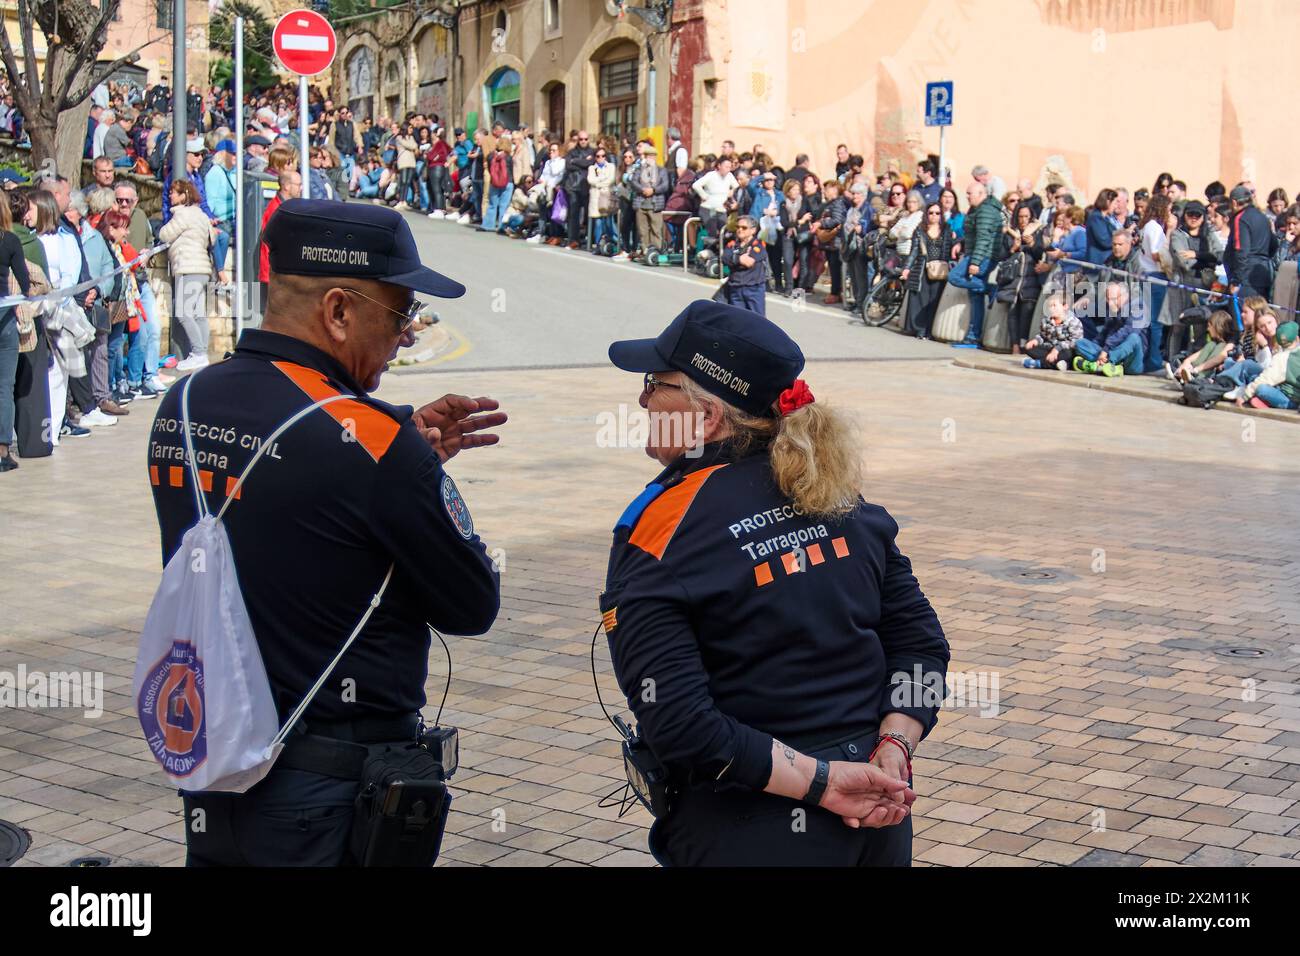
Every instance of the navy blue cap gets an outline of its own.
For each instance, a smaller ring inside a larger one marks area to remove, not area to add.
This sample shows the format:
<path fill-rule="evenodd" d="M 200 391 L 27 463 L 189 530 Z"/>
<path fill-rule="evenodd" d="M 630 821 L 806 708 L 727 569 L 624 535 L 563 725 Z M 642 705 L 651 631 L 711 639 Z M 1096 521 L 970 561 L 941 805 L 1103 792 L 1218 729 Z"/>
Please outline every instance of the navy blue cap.
<path fill-rule="evenodd" d="M 280 274 L 375 280 L 450 299 L 464 295 L 465 286 L 422 265 L 413 235 L 403 216 L 386 207 L 357 203 L 341 203 L 331 200 L 292 199 L 282 203 L 268 222 L 263 238 L 268 248 L 270 271 Z"/>
<path fill-rule="evenodd" d="M 629 372 L 679 371 L 707 391 L 753 416 L 768 416 L 781 393 L 792 386 L 804 366 L 804 355 L 796 344 L 779 326 L 751 311 L 707 300 L 695 300 L 656 338 L 613 342 L 608 353 L 614 365 Z"/>

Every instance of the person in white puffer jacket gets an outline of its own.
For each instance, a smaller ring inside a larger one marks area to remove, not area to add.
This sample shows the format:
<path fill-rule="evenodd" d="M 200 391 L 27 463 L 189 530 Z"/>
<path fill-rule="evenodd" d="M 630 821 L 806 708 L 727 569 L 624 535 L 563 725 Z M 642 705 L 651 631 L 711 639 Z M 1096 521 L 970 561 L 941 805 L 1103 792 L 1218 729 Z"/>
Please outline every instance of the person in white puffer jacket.
<path fill-rule="evenodd" d="M 173 312 L 188 340 L 188 355 L 177 364 L 177 370 L 191 371 L 208 365 L 209 329 L 206 287 L 212 275 L 212 261 L 210 253 L 212 238 L 212 224 L 200 207 L 197 190 L 189 180 L 176 180 L 171 187 L 171 217 L 159 230 L 159 240 L 169 243 L 168 254 L 169 267 L 173 278 Z"/>

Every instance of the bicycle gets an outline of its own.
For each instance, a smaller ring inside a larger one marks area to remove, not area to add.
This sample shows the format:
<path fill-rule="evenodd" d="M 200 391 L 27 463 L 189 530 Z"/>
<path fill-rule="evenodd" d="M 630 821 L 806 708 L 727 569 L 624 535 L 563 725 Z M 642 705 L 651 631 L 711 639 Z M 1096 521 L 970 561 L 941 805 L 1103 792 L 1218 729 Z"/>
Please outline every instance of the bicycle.
<path fill-rule="evenodd" d="M 880 327 L 892 321 L 901 311 L 906 294 L 906 285 L 901 276 L 903 269 L 903 259 L 890 244 L 888 234 L 881 229 L 867 237 L 872 240 L 871 259 L 877 264 L 871 286 L 862 300 L 861 313 L 863 324 L 868 327 Z"/>

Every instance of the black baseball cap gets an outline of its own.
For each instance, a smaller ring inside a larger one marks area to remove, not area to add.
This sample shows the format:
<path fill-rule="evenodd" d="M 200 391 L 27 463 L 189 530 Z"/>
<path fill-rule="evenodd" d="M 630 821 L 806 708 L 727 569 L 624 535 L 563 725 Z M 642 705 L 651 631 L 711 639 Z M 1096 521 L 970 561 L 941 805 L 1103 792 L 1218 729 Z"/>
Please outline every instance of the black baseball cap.
<path fill-rule="evenodd" d="M 617 341 L 609 347 L 609 358 L 616 367 L 633 372 L 680 371 L 706 391 L 754 416 L 773 415 L 773 407 L 781 393 L 792 386 L 804 366 L 804 355 L 796 344 L 779 326 L 751 311 L 707 300 L 697 300 L 684 309 L 657 338 Z"/>
<path fill-rule="evenodd" d="M 1204 216 L 1206 211 L 1205 205 L 1197 200 L 1189 200 L 1183 207 L 1183 215 L 1189 215 Z"/>
<path fill-rule="evenodd" d="M 255 136 L 250 136 L 245 139 L 245 146 L 264 146 L 269 147 L 271 144 L 271 140 L 259 135 L 253 135 Z"/>
<path fill-rule="evenodd" d="M 1236 202 L 1245 203 L 1250 203 L 1253 199 L 1253 194 L 1246 186 L 1238 185 L 1232 189 L 1229 195 L 1229 199 Z"/>
<path fill-rule="evenodd" d="M 465 286 L 422 265 L 413 235 L 403 216 L 386 207 L 355 203 L 342 204 L 331 200 L 294 199 L 283 202 L 272 216 L 263 234 L 268 249 L 270 270 L 279 274 L 366 279 L 384 282 L 444 298 L 462 297 Z"/>

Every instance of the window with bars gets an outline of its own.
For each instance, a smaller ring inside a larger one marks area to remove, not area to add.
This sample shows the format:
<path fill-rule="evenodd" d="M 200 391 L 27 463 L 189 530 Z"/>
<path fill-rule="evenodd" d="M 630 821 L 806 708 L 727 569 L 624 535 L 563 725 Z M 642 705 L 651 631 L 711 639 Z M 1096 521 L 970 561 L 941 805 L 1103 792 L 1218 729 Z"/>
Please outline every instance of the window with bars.
<path fill-rule="evenodd" d="M 604 64 L 600 67 L 599 95 L 601 99 L 613 98 L 628 95 L 635 96 L 637 87 L 637 72 L 638 62 L 636 58 Z"/>
<path fill-rule="evenodd" d="M 165 30 L 171 30 L 174 24 L 173 13 L 173 3 L 169 0 L 155 0 L 156 16 L 156 25 L 158 29 Z"/>
<path fill-rule="evenodd" d="M 637 130 L 637 99 L 638 59 L 634 57 L 602 64 L 599 69 L 599 109 L 601 133 L 618 138 L 634 138 Z"/>

